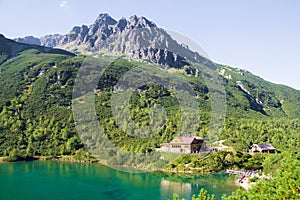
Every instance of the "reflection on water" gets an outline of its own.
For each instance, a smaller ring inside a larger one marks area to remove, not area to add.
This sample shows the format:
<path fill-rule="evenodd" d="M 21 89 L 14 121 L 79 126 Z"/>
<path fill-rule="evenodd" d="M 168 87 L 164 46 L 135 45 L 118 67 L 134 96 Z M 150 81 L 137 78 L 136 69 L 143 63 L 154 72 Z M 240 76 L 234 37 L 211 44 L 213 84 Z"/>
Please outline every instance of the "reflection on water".
<path fill-rule="evenodd" d="M 234 184 L 235 176 L 230 176 L 226 174 L 218 174 L 204 175 L 196 177 L 193 175 L 183 175 L 171 174 L 168 176 L 164 176 L 161 180 L 160 187 L 161 195 L 161 199 L 169 199 L 174 193 L 179 194 L 180 198 L 191 199 L 192 194 L 198 195 L 202 187 L 209 192 L 208 193 L 216 195 L 216 199 L 221 199 L 223 194 L 230 194 L 238 187 Z"/>
<path fill-rule="evenodd" d="M 205 188 L 210 193 L 215 193 L 218 200 L 220 199 L 223 193 L 229 194 L 237 188 L 233 183 L 234 178 L 224 174 L 219 174 L 195 177 L 195 175 L 181 175 L 170 173 L 155 172 L 139 173 L 131 173 L 113 169 L 109 167 L 98 165 L 79 163 L 61 163 L 44 161 L 46 162 L 6 163 L 0 164 L 0 199 L 26 199 L 30 200 L 41 199 L 106 199 L 139 200 L 143 199 L 160 200 L 172 199 L 173 193 L 179 194 L 181 198 L 190 199 L 192 194 L 198 194 L 201 188 Z"/>
<path fill-rule="evenodd" d="M 161 197 L 165 197 L 169 196 L 170 198 L 170 194 L 176 193 L 180 195 L 182 197 L 190 197 L 192 194 L 192 184 L 188 183 L 184 183 L 174 182 L 166 180 L 161 180 Z"/>

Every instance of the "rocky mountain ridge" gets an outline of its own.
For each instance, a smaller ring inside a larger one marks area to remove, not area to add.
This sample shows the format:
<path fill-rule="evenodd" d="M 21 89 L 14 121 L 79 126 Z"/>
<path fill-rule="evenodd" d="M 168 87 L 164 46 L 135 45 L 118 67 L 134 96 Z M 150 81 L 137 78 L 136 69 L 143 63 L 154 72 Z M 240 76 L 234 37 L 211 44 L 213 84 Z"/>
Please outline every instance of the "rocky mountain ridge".
<path fill-rule="evenodd" d="M 85 25 L 73 27 L 70 32 L 64 35 L 59 34 L 51 35 L 47 35 L 40 38 L 35 38 L 31 36 L 23 38 L 17 38 L 16 41 L 33 44 L 39 44 L 48 47 L 56 47 L 71 51 L 90 52 L 97 52 L 103 50 L 116 54 L 130 56 L 139 59 L 148 60 L 155 63 L 172 67 L 179 68 L 187 64 L 186 60 L 193 62 L 200 62 L 211 68 L 215 68 L 213 63 L 196 52 L 191 51 L 186 45 L 180 44 L 169 35 L 164 29 L 160 28 L 154 23 L 144 17 L 131 16 L 129 19 L 122 18 L 118 21 L 114 19 L 107 14 L 100 14 L 96 19 L 94 23 L 89 26 Z"/>

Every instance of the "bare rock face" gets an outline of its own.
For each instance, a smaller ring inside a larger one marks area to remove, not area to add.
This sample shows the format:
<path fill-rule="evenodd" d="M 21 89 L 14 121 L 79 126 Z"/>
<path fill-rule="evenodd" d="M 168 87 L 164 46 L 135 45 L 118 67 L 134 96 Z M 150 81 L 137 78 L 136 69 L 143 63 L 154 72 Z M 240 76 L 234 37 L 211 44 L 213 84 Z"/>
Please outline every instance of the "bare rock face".
<path fill-rule="evenodd" d="M 186 60 L 194 62 L 200 62 L 211 68 L 215 68 L 212 62 L 201 56 L 196 52 L 189 50 L 186 46 L 178 44 L 165 30 L 156 26 L 156 24 L 143 17 L 131 16 L 128 20 L 124 18 L 117 21 L 109 16 L 108 14 L 100 14 L 97 18 L 94 23 L 89 26 L 83 25 L 81 27 L 76 26 L 68 33 L 64 35 L 57 34 L 44 36 L 39 39 L 40 45 L 51 47 L 59 46 L 63 48 L 70 44 L 77 46 L 84 45 L 87 51 L 92 52 L 103 50 L 118 54 L 123 54 L 131 56 L 138 59 L 142 59 L 159 64 L 179 68 L 187 64 Z M 30 40 L 24 40 L 25 43 Z"/>
<path fill-rule="evenodd" d="M 63 37 L 63 35 L 57 34 L 53 35 L 47 35 L 40 38 L 40 42 L 42 46 L 51 47 L 53 47 L 58 46 L 58 45 Z"/>
<path fill-rule="evenodd" d="M 114 28 L 114 32 L 116 33 L 120 33 L 123 32 L 123 31 L 126 27 L 128 23 L 128 21 L 124 18 L 123 18 L 119 20 L 116 24 Z"/>
<path fill-rule="evenodd" d="M 41 45 L 40 39 L 32 36 L 27 36 L 23 38 L 16 38 L 15 41 L 18 42 L 22 43 L 29 44 Z"/>

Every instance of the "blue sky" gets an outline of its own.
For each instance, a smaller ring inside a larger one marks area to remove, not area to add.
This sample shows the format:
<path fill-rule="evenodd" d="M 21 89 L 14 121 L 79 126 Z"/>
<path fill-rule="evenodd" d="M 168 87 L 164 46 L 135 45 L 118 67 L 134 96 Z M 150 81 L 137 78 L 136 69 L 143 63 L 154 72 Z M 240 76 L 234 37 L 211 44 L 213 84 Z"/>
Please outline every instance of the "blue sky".
<path fill-rule="evenodd" d="M 269 81 L 288 85 L 300 90 L 300 82 L 299 78 L 300 72 L 300 0 L 250 0 L 246 1 L 240 0 L 209 0 L 188 0 L 184 1 L 164 0 L 153 0 L 149 1 L 133 0 L 122 1 L 94 0 L 77 1 L 73 0 L 52 0 L 47 1 L 29 0 L 25 1 L 15 0 L 0 0 L 0 15 L 1 33 L 10 38 L 28 35 L 40 36 L 52 33 L 67 33 L 74 25 L 91 24 L 100 13 L 107 13 L 116 19 L 133 15 L 144 16 L 155 22 L 158 26 L 176 31 L 190 38 L 201 46 L 213 61 L 245 69 Z"/>

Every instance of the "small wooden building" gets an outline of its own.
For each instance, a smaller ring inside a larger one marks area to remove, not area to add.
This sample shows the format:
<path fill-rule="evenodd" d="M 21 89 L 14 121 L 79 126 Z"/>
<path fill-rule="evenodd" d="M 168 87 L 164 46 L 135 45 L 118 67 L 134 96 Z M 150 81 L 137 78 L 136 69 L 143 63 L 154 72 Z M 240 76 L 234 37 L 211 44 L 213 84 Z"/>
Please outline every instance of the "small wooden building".
<path fill-rule="evenodd" d="M 276 149 L 270 144 L 253 144 L 250 150 L 248 151 L 251 153 L 275 153 Z"/>
<path fill-rule="evenodd" d="M 159 151 L 177 153 L 181 153 L 185 154 L 190 153 L 198 153 L 201 151 L 207 150 L 206 149 L 204 139 L 196 136 L 178 136 L 180 137 L 175 137 L 171 142 L 167 143 L 161 144 Z"/>

